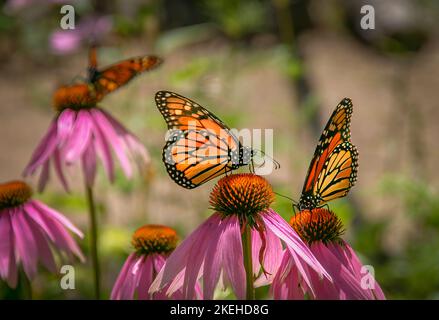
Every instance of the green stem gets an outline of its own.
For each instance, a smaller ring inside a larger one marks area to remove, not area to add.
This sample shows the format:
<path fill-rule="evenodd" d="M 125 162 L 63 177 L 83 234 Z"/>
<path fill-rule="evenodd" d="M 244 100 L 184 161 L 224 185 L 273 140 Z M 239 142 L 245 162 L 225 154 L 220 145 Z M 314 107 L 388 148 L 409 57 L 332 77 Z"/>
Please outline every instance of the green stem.
<path fill-rule="evenodd" d="M 255 294 L 253 285 L 254 281 L 253 273 L 252 258 L 252 252 L 251 233 L 251 229 L 247 223 L 244 227 L 244 231 L 242 235 L 242 242 L 244 262 L 244 266 L 246 274 L 246 300 L 255 300 Z"/>
<path fill-rule="evenodd" d="M 89 209 L 90 219 L 90 243 L 91 257 L 94 273 L 94 279 L 95 299 L 99 300 L 101 298 L 100 279 L 100 270 L 98 250 L 98 231 L 96 211 L 92 188 L 90 186 L 86 186 L 87 200 Z"/>
<path fill-rule="evenodd" d="M 22 289 L 23 297 L 25 300 L 32 300 L 32 289 L 31 282 L 27 277 L 27 276 L 23 270 L 19 273 L 21 273 L 20 277 L 21 279 L 21 285 Z"/>

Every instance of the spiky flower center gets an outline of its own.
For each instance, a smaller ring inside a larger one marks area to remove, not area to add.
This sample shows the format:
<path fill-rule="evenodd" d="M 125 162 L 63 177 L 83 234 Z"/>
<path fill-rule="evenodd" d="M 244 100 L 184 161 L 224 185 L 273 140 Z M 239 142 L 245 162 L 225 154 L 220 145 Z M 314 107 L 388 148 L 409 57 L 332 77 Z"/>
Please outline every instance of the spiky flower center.
<path fill-rule="evenodd" d="M 0 210 L 7 208 L 17 207 L 25 203 L 32 195 L 32 190 L 29 185 L 22 181 L 12 181 L 0 184 Z"/>
<path fill-rule="evenodd" d="M 234 174 L 221 178 L 213 189 L 210 196 L 210 203 L 215 211 L 220 212 L 223 216 L 238 215 L 241 222 L 245 221 L 253 226 L 256 222 L 258 214 L 269 209 L 274 200 L 274 194 L 271 186 L 267 180 L 258 175 L 246 173 L 247 174 Z"/>
<path fill-rule="evenodd" d="M 54 108 L 58 111 L 61 111 L 67 108 L 77 110 L 82 109 L 91 108 L 95 106 L 99 100 L 93 87 L 89 84 L 81 83 L 67 86 L 63 86 L 57 89 L 53 97 Z"/>
<path fill-rule="evenodd" d="M 291 218 L 290 224 L 303 240 L 310 244 L 314 242 L 322 242 L 326 244 L 332 242 L 341 243 L 341 235 L 345 232 L 341 220 L 331 211 L 324 208 L 317 208 L 310 210 L 302 210 Z"/>
<path fill-rule="evenodd" d="M 160 225 L 144 225 L 135 231 L 132 237 L 132 244 L 136 250 L 140 254 L 149 254 L 156 253 L 165 254 L 169 253 L 175 249 L 177 244 L 178 238 L 175 230 L 169 227 Z"/>

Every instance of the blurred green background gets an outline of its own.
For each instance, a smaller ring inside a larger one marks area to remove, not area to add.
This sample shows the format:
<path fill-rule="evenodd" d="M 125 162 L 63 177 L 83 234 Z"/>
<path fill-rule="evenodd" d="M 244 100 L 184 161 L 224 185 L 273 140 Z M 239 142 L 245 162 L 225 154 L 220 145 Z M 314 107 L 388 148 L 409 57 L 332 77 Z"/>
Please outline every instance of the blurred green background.
<path fill-rule="evenodd" d="M 130 236 L 136 228 L 147 223 L 165 224 L 177 229 L 182 239 L 210 214 L 208 198 L 214 182 L 207 183 L 195 191 L 183 189 L 170 180 L 161 161 L 166 126 L 154 103 L 154 93 L 159 90 L 171 90 L 189 97 L 207 107 L 231 127 L 274 129 L 274 156 L 282 167 L 267 177 L 277 192 L 298 199 L 307 168 L 322 129 L 335 106 L 345 96 L 353 99 L 352 140 L 360 152 L 359 180 L 347 198 L 329 203 L 331 208 L 343 219 L 347 231 L 344 237 L 359 254 L 363 262 L 375 267 L 375 275 L 389 299 L 439 299 L 439 174 L 438 169 L 439 105 L 439 2 L 434 0 L 411 1 L 309 0 L 236 1 L 216 0 L 181 1 L 177 0 L 125 1 L 68 1 L 76 10 L 76 23 L 82 34 L 75 30 L 59 34 L 62 1 L 15 0 L 2 2 L 0 14 L 0 63 L 2 74 L 0 81 L 0 181 L 17 179 L 53 116 L 52 95 L 56 86 L 86 75 L 87 47 L 92 29 L 99 44 L 100 66 L 137 55 L 156 53 L 166 60 L 161 67 L 134 80 L 131 84 L 108 97 L 102 105 L 140 138 L 151 154 L 152 163 L 130 182 L 120 172 L 115 185 L 109 185 L 101 169 L 96 186 L 100 217 L 102 261 L 105 295 L 108 296 L 124 260 L 131 251 Z M 45 193 L 34 196 L 69 216 L 82 230 L 87 231 L 86 207 L 78 168 L 73 168 L 70 175 L 74 185 L 72 194 L 65 194 L 57 180 L 52 179 Z M 58 280 L 62 277 L 42 271 L 32 283 L 34 299 L 73 299 L 94 297 L 90 264 L 76 266 L 76 290 L 61 291 Z M 360 29 L 361 7 L 366 4 L 375 7 L 375 30 Z M 278 196 L 274 209 L 287 219 L 293 214 L 290 201 Z M 25 288 L 10 289 L 0 281 L 0 298 L 20 298 Z M 88 253 L 88 236 L 80 245 Z M 60 37 L 66 37 L 67 44 L 55 42 Z M 89 25 L 94 21 L 101 21 L 95 29 Z"/>

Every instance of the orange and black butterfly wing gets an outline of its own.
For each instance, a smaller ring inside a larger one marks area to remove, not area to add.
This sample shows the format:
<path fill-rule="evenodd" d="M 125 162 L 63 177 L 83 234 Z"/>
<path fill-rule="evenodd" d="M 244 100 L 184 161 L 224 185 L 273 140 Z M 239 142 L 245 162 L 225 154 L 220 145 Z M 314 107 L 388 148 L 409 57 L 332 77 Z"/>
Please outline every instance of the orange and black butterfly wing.
<path fill-rule="evenodd" d="M 231 133 L 229 128 L 218 118 L 202 106 L 191 100 L 178 94 L 166 91 L 159 91 L 156 95 L 156 105 L 163 116 L 171 133 L 163 150 L 163 159 L 170 177 L 177 183 L 186 188 L 194 188 L 220 175 L 240 167 L 239 161 L 243 148 L 237 138 Z"/>
<path fill-rule="evenodd" d="M 90 53 L 89 80 L 95 87 L 97 99 L 100 100 L 106 95 L 121 87 L 126 84 L 136 76 L 142 73 L 142 72 L 151 70 L 161 64 L 162 61 L 159 57 L 151 55 L 128 59 L 115 64 L 102 70 L 97 70 L 96 53 Z"/>
<path fill-rule="evenodd" d="M 313 193 L 318 195 L 320 201 L 317 205 L 321 205 L 331 200 L 343 197 L 348 193 L 350 189 L 355 183 L 357 178 L 358 162 L 358 153 L 355 146 L 348 142 L 344 142 L 335 148 L 326 161 L 314 187 Z"/>
<path fill-rule="evenodd" d="M 206 130 L 197 131 L 199 130 L 173 130 L 163 150 L 163 161 L 170 177 L 178 184 L 186 188 L 191 189 L 196 187 L 218 176 L 231 171 L 236 168 L 230 162 L 230 157 L 229 146 L 215 134 Z"/>
<path fill-rule="evenodd" d="M 200 130 L 204 129 L 213 131 L 220 135 L 221 130 L 231 130 L 219 118 L 197 103 L 185 97 L 175 93 L 167 91 L 160 91 L 156 93 L 155 101 L 158 108 L 165 120 L 169 129 L 186 130 L 190 128 Z"/>
<path fill-rule="evenodd" d="M 321 195 L 316 191 L 320 190 L 316 187 L 318 180 L 327 161 L 331 158 L 332 154 L 337 147 L 345 142 L 350 142 L 350 121 L 353 109 L 352 101 L 345 97 L 337 106 L 330 118 L 324 129 L 317 146 L 314 155 L 307 173 L 301 196 L 299 203 L 299 207 L 304 208 L 313 208 L 322 204 Z"/>

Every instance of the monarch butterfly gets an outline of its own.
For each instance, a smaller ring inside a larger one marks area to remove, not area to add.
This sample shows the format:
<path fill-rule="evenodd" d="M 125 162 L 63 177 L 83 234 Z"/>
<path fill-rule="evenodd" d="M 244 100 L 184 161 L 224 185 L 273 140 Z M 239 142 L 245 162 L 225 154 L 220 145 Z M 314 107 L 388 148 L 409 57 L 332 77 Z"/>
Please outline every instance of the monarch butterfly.
<path fill-rule="evenodd" d="M 162 60 L 158 57 L 153 55 L 149 55 L 127 59 L 99 70 L 97 66 L 96 47 L 91 47 L 89 54 L 88 82 L 93 85 L 98 102 L 106 95 L 126 84 L 136 76 L 145 71 L 151 70 L 161 64 Z"/>
<path fill-rule="evenodd" d="M 177 184 L 188 189 L 192 189 L 216 177 L 251 163 L 253 156 L 253 149 L 243 146 L 239 140 L 219 118 L 197 103 L 176 93 L 165 91 L 158 91 L 155 97 L 156 105 L 166 121 L 170 134 L 163 149 L 162 158 L 169 175 Z"/>
<path fill-rule="evenodd" d="M 344 98 L 337 106 L 326 125 L 321 136 L 308 170 L 300 199 L 296 207 L 300 210 L 310 210 L 322 206 L 327 202 L 334 199 L 346 196 L 350 189 L 355 183 L 357 178 L 358 160 L 358 153 L 356 147 L 350 142 L 350 121 L 353 108 L 352 101 L 348 98 Z"/>
<path fill-rule="evenodd" d="M 62 86 L 54 93 L 54 105 L 57 110 L 61 110 L 65 108 L 76 108 L 93 107 L 108 94 L 121 87 L 126 84 L 136 76 L 145 71 L 151 70 L 161 64 L 162 60 L 159 57 L 151 55 L 127 59 L 105 68 L 99 70 L 97 66 L 96 47 L 92 46 L 89 52 L 88 78 L 86 82 Z"/>

